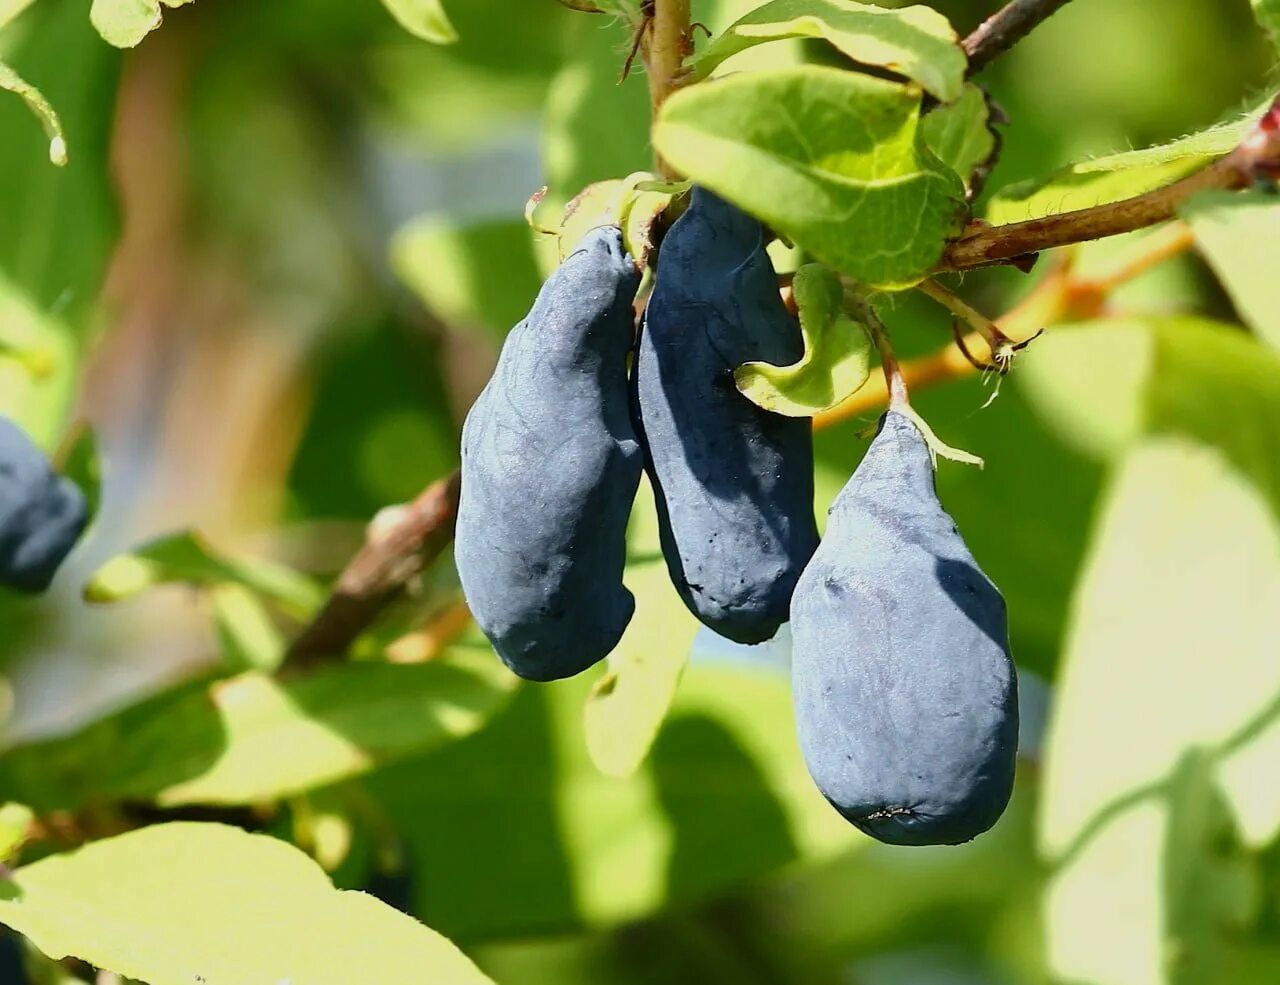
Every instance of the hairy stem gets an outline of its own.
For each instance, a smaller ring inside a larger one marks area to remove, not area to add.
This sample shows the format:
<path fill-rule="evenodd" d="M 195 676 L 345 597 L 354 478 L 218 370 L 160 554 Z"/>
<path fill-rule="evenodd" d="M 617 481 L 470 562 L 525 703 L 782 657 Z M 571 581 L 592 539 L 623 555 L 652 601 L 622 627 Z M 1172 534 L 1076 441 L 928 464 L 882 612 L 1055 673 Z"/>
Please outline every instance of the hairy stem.
<path fill-rule="evenodd" d="M 653 13 L 647 42 L 643 45 L 643 55 L 648 76 L 652 119 L 656 119 L 661 106 L 668 96 L 678 88 L 684 59 L 691 53 L 691 15 L 690 0 L 653 0 Z M 657 172 L 668 177 L 678 177 L 659 157 L 655 163 Z"/>
<path fill-rule="evenodd" d="M 961 270 L 1025 257 L 1048 249 L 1135 231 L 1176 218 L 1178 208 L 1198 193 L 1208 190 L 1234 190 L 1249 187 L 1261 178 L 1273 178 L 1280 169 L 1280 97 L 1233 151 L 1184 179 L 1138 196 L 1090 208 L 999 226 L 977 223 L 947 246 L 938 270 Z"/>
<path fill-rule="evenodd" d="M 968 74 L 972 75 L 980 71 L 989 63 L 1012 47 L 1042 22 L 1065 5 L 1070 0 L 1013 0 L 981 24 L 961 43 L 969 59 Z"/>

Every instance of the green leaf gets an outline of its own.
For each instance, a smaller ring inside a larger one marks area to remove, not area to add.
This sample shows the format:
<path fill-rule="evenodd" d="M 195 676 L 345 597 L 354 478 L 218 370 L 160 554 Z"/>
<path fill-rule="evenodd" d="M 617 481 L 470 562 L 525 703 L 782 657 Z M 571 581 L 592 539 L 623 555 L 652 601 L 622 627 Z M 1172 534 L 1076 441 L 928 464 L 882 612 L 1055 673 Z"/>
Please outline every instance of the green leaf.
<path fill-rule="evenodd" d="M 257 670 L 268 674 L 275 672 L 283 661 L 286 648 L 286 640 L 259 597 L 241 585 L 233 582 L 215 585 L 212 591 L 214 621 L 220 649 L 226 665 L 234 671 Z"/>
<path fill-rule="evenodd" d="M 427 309 L 455 330 L 481 329 L 500 339 L 525 316 L 542 282 L 528 225 L 517 218 L 461 226 L 433 217 L 421 217 L 400 228 L 391 240 L 391 267 L 400 278 L 423 302 Z"/>
<path fill-rule="evenodd" d="M 483 985 L 489 981 L 452 943 L 410 918 L 364 893 L 335 890 L 322 869 L 301 851 L 277 839 L 218 824 L 180 822 L 146 827 L 23 867 L 10 882 L 0 883 L 0 921 L 20 932 L 51 958 L 73 957 L 151 985 L 238 985 L 293 982 L 299 985 L 349 985 L 357 980 L 392 985 L 428 981 L 451 985 Z"/>
<path fill-rule="evenodd" d="M 1146 335 L 1145 343 L 1106 348 L 1106 337 L 1086 330 L 1064 332 L 1077 346 L 1057 355 L 1096 365 L 1110 353 L 1136 353 L 1140 371 L 1114 375 L 1110 382 L 1125 380 L 1126 394 L 1109 402 L 1129 421 L 1109 447 L 1117 463 L 1100 511 L 1072 608 L 1072 618 L 1047 749 L 1039 838 L 1061 869 L 1049 903 L 1050 959 L 1059 978 L 1103 984 L 1172 981 L 1169 968 L 1220 960 L 1222 923 L 1239 922 L 1248 901 L 1241 875 L 1228 864 L 1206 886 L 1186 872 L 1204 853 L 1170 846 L 1182 811 L 1207 809 L 1219 796 L 1243 845 L 1259 849 L 1280 833 L 1280 796 L 1261 778 L 1280 752 L 1280 667 L 1273 658 L 1280 612 L 1269 600 L 1280 597 L 1280 463 L 1273 453 L 1280 436 L 1280 356 L 1235 329 L 1190 319 L 1115 322 L 1113 333 Z M 1180 802 L 1188 761 L 1200 758 L 1206 773 L 1199 792 Z M 1210 832 L 1203 841 L 1220 849 L 1225 839 Z"/>
<path fill-rule="evenodd" d="M 208 587 L 225 582 L 234 582 L 273 600 L 295 615 L 304 617 L 315 610 L 323 599 L 323 593 L 309 578 L 285 567 L 259 559 L 249 561 L 230 558 L 217 552 L 195 531 L 184 531 L 157 539 L 129 553 L 116 556 L 99 568 L 83 589 L 85 600 L 95 603 L 120 602 L 156 585 L 179 582 Z"/>
<path fill-rule="evenodd" d="M 841 402 L 861 387 L 869 376 L 870 342 L 866 329 L 844 314 L 843 288 L 837 274 L 820 265 L 808 263 L 796 272 L 792 285 L 806 351 L 796 364 L 780 367 L 757 361 L 749 362 L 734 370 L 735 382 L 741 393 L 766 410 L 792 417 L 810 417 Z"/>
<path fill-rule="evenodd" d="M 690 67 L 695 79 L 707 78 L 723 61 L 754 45 L 786 38 L 823 38 L 855 62 L 889 69 L 914 81 L 945 103 L 960 96 L 967 62 L 954 29 L 943 15 L 925 5 L 892 9 L 846 0 L 770 0 L 742 17 L 712 42 Z"/>
<path fill-rule="evenodd" d="M 583 735 L 583 703 L 591 684 L 585 677 L 521 690 L 516 700 L 483 731 L 420 759 L 390 767 L 365 781 L 402 833 L 417 872 L 415 914 L 447 933 L 469 939 L 545 933 L 631 920 L 663 908 L 704 899 L 775 870 L 796 858 L 820 859 L 863 842 L 812 786 L 797 748 L 785 665 L 747 666 L 694 660 L 686 670 L 673 706 L 640 770 L 625 780 L 603 775 L 590 759 Z M 456 831 L 466 829 L 475 851 L 458 851 Z"/>
<path fill-rule="evenodd" d="M 444 11 L 441 0 L 382 0 L 384 5 L 398 22 L 408 31 L 418 37 L 437 44 L 449 44 L 458 40 L 458 36 Z"/>
<path fill-rule="evenodd" d="M 379 765 L 441 745 L 478 730 L 507 700 L 518 683 L 474 635 L 451 645 L 442 657 L 423 665 L 358 663 L 329 666 L 308 676 L 282 682 L 259 672 L 184 687 L 128 709 L 68 737 L 17 748 L 0 760 L 0 775 L 7 790 L 21 790 L 36 809 L 73 808 L 95 798 L 149 800 L 168 807 L 186 804 L 246 804 L 270 801 L 365 773 Z"/>
<path fill-rule="evenodd" d="M 1280 0 L 1251 0 L 1255 16 L 1259 23 L 1270 37 L 1273 43 L 1280 47 Z"/>
<path fill-rule="evenodd" d="M 1275 275 L 1274 258 L 1280 255 L 1280 198 L 1268 193 L 1253 192 L 1207 192 L 1195 197 L 1179 211 L 1190 224 L 1201 252 L 1227 290 L 1244 321 L 1274 347 L 1280 350 L 1280 284 Z"/>
<path fill-rule="evenodd" d="M 926 114 L 921 121 L 921 130 L 925 142 L 933 153 L 960 176 L 968 192 L 972 193 L 975 177 L 985 172 L 990 166 L 998 149 L 998 141 L 992 126 L 990 108 L 985 93 L 976 85 L 966 83 L 959 98 L 953 102 L 936 107 Z"/>
<path fill-rule="evenodd" d="M 105 41 L 119 48 L 134 47 L 150 32 L 160 26 L 162 19 L 162 6 L 173 8 L 192 2 L 192 0 L 93 0 L 90 12 L 90 21 Z"/>
<path fill-rule="evenodd" d="M 793 243 L 868 286 L 902 289 L 920 280 L 937 261 L 948 238 L 957 233 L 963 214 L 963 189 L 957 176 L 928 152 L 919 133 L 920 94 L 908 87 L 838 69 L 809 66 L 733 77 L 685 88 L 666 100 L 653 133 L 658 151 L 680 171 L 755 215 Z"/>
<path fill-rule="evenodd" d="M 0 805 L 0 865 L 11 862 L 27 839 L 31 824 L 35 816 L 31 808 L 23 804 L 10 801 Z"/>
<path fill-rule="evenodd" d="M 107 160 L 121 53 L 103 44 L 87 20 L 81 4 L 43 3 L 33 5 L 4 40 L 4 61 L 23 78 L 32 81 L 57 109 L 76 150 L 66 168 L 50 168 L 46 144 L 36 138 L 29 111 L 18 99 L 0 98 L 0 263 L 0 348 L 20 358 L 0 358 L 0 412 L 14 420 L 48 451 L 57 445 L 76 397 L 80 356 L 100 315 L 99 288 L 117 236 L 114 190 Z"/>
<path fill-rule="evenodd" d="M 1106 204 L 1145 193 L 1186 176 L 1232 150 L 1255 123 L 1261 107 L 1239 119 L 1221 124 L 1161 146 L 1112 154 L 1071 165 L 1045 178 L 1010 185 L 1000 190 L 989 203 L 985 218 L 993 224 L 1006 224 Z"/>
<path fill-rule="evenodd" d="M 585 701 L 583 727 L 588 754 L 599 770 L 609 776 L 628 777 L 634 773 L 645 759 L 672 704 L 699 625 L 674 589 L 657 538 L 657 518 L 651 488 L 646 480 L 633 510 L 628 541 L 633 560 L 626 567 L 624 581 L 636 599 L 636 610 L 621 640 L 608 658 L 608 670 L 595 681 Z"/>
<path fill-rule="evenodd" d="M 52 163 L 59 166 L 65 166 L 68 160 L 66 143 L 58 114 L 39 90 L 25 81 L 10 67 L 0 60 L 0 88 L 14 93 L 23 99 L 42 125 L 49 141 L 49 158 Z"/>
<path fill-rule="evenodd" d="M 33 0 L 0 0 L 0 28 L 2 28 L 11 22 L 28 7 L 35 1 Z"/>

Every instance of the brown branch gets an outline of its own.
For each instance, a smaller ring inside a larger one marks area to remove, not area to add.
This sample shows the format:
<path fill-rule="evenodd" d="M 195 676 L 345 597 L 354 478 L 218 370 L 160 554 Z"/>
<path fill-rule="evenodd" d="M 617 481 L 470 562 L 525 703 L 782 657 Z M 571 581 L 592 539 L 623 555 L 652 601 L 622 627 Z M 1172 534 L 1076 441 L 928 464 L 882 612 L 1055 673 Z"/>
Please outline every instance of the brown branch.
<path fill-rule="evenodd" d="M 1064 6 L 1070 0 L 1012 0 L 976 28 L 962 43 L 969 61 L 968 75 L 975 74 L 1022 39 L 1041 23 Z"/>
<path fill-rule="evenodd" d="M 1273 179 L 1280 171 L 1280 96 L 1268 112 L 1232 152 L 1181 180 L 1135 197 L 1090 208 L 999 226 L 977 223 L 947 246 L 938 270 L 958 270 L 1010 261 L 1053 248 L 1134 231 L 1176 218 L 1178 208 L 1198 193 L 1208 190 L 1234 190 L 1249 187 L 1261 178 Z"/>
<path fill-rule="evenodd" d="M 685 58 L 692 53 L 691 17 L 690 0 L 649 0 L 653 13 L 647 40 L 643 47 L 643 55 L 648 76 L 652 119 L 656 119 L 662 104 L 668 96 L 678 88 Z M 658 172 L 669 177 L 677 177 L 660 158 L 654 162 Z"/>
<path fill-rule="evenodd" d="M 285 659 L 285 668 L 292 670 L 304 669 L 342 656 L 353 642 L 393 602 L 401 596 L 411 579 L 446 548 L 453 537 L 460 490 L 460 474 L 456 472 L 432 484 L 409 504 L 382 512 L 369 527 L 365 544 L 343 570 L 321 610 L 291 645 Z"/>

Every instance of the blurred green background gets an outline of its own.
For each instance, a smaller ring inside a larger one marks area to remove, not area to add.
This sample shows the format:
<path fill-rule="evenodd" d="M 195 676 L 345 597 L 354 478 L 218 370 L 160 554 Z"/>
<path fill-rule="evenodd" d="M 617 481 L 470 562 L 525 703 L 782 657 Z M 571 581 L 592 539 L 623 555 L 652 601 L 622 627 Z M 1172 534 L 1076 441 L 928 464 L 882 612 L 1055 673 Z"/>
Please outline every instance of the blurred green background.
<path fill-rule="evenodd" d="M 938 488 L 982 565 L 1006 594 L 1023 685 L 1024 749 L 1014 804 L 993 832 L 960 849 L 889 849 L 852 834 L 807 784 L 791 732 L 785 638 L 752 652 L 700 634 L 673 708 L 642 767 L 628 780 L 604 776 L 587 756 L 581 709 L 592 679 L 514 689 L 474 734 L 351 781 L 283 798 L 263 823 L 324 855 L 340 884 L 370 887 L 456 941 L 500 983 L 848 983 L 852 985 L 1027 985 L 1063 978 L 1105 985 L 1280 982 L 1280 889 L 1274 800 L 1280 769 L 1254 742 L 1277 744 L 1267 712 L 1280 696 L 1280 476 L 1280 403 L 1272 356 L 1237 328 L 1153 318 L 1181 313 L 1235 324 L 1232 304 L 1203 261 L 1189 254 L 1151 271 L 1112 298 L 1110 312 L 1131 322 L 1051 335 L 984 410 L 990 389 L 975 377 L 918 393 L 916 404 L 944 440 L 984 456 L 985 471 L 942 463 Z M 447 6 L 461 41 L 441 48 L 407 35 L 374 0 L 206 0 L 166 12 L 163 27 L 123 54 L 101 42 L 80 0 L 39 0 L 0 33 L 0 55 L 43 91 L 64 116 L 72 163 L 52 169 L 38 125 L 16 98 L 0 98 L 0 338 L 38 343 L 56 355 L 55 375 L 39 381 L 0 361 L 0 405 L 52 449 L 74 416 L 94 423 L 108 468 L 102 510 L 91 536 L 40 603 L 0 606 L 0 743 L 15 750 L 76 729 L 224 660 L 205 595 L 167 585 L 112 609 L 84 606 L 78 587 L 106 558 L 171 530 L 196 527 L 224 552 L 272 558 L 322 580 L 339 570 L 377 509 L 409 498 L 456 465 L 460 421 L 553 258 L 523 220 L 525 200 L 545 183 L 550 209 L 590 182 L 650 167 L 644 73 L 616 85 L 628 38 L 618 24 L 543 0 L 456 0 Z M 1011 120 L 988 191 L 1096 155 L 1168 141 L 1258 104 L 1275 57 L 1246 0 L 1075 0 L 981 77 Z M 1111 437 L 1128 404 L 1178 406 L 1157 430 L 1251 457 L 1254 496 L 1179 463 L 1201 460 L 1175 443 L 1121 452 Z M 886 315 L 904 355 L 932 352 L 947 338 L 943 311 L 917 295 L 895 298 Z M 818 434 L 820 510 L 856 466 L 870 414 Z M 1002 269 L 968 273 L 959 289 L 988 314 L 1001 314 L 1040 277 Z M 694 18 L 717 31 L 754 5 L 751 0 L 695 0 Z M 997 4 L 956 0 L 934 4 L 964 35 Z M 1102 270 L 1139 244 L 1140 235 L 1084 248 L 1079 263 Z M 1253 364 L 1257 384 L 1199 374 L 1213 356 Z M 736 67 L 822 55 L 790 43 L 741 55 Z M 428 577 L 430 606 L 454 591 L 448 557 Z"/>

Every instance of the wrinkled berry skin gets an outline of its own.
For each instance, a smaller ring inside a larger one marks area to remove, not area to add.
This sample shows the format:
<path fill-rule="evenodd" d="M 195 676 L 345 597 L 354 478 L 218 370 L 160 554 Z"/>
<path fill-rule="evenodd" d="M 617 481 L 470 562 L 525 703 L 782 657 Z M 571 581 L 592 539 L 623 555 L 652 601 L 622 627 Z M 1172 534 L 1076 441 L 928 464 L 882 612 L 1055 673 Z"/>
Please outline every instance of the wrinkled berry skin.
<path fill-rule="evenodd" d="M 859 468 L 833 504 L 824 539 L 795 591 L 792 605 L 793 691 L 800 744 L 808 769 L 821 792 L 855 826 L 883 842 L 906 845 L 959 844 L 984 832 L 999 819 L 1012 793 L 1018 729 L 1017 682 L 1009 650 L 1004 599 L 978 566 L 937 498 L 930 451 L 910 418 L 890 410 Z"/>
<path fill-rule="evenodd" d="M 661 248 L 654 290 L 649 301 L 635 366 L 636 416 L 657 501 L 662 545 L 672 580 L 691 613 L 714 631 L 737 642 L 752 644 L 768 640 L 787 619 L 792 590 L 819 541 L 813 510 L 813 450 L 810 420 L 777 415 L 759 408 L 735 389 L 733 369 L 750 360 L 790 365 L 804 355 L 800 329 L 783 306 L 760 223 L 703 189 L 696 188 L 688 208 L 667 233 Z"/>
<path fill-rule="evenodd" d="M 633 299 L 641 276 L 625 251 L 617 228 L 593 229 L 545 283 L 529 315 L 508 335 L 493 375 L 467 417 L 463 431 L 461 485 L 455 548 L 456 564 L 470 610 L 504 662 L 520 677 L 543 681 L 573 676 L 606 656 L 618 642 L 634 611 L 634 596 L 622 585 L 626 528 L 643 464 L 629 415 L 627 357 L 634 335 Z"/>
<path fill-rule="evenodd" d="M 58 568 L 82 534 L 88 521 L 88 507 L 81 490 L 72 482 L 54 473 L 47 458 L 18 426 L 6 418 L 0 418 L 0 584 L 22 592 L 39 593 L 48 588 Z"/>

